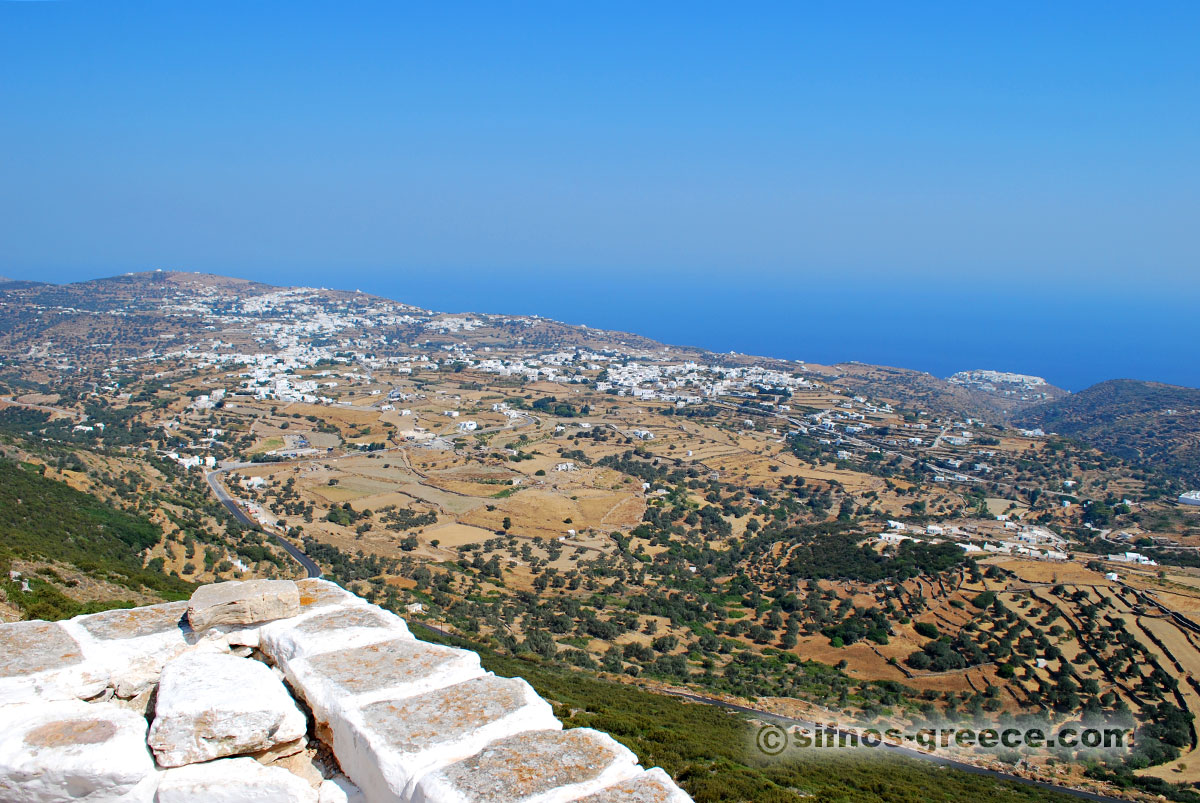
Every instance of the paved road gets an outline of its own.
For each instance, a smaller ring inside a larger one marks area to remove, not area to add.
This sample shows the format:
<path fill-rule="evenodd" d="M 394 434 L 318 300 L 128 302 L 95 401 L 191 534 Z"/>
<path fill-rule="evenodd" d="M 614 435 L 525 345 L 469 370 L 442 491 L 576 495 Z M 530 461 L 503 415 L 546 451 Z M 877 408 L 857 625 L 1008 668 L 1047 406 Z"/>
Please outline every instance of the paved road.
<path fill-rule="evenodd" d="M 82 424 L 88 420 L 87 414 L 67 409 L 49 406 L 26 403 L 18 401 L 13 396 L 0 396 L 0 401 L 4 402 L 11 405 L 51 413 L 58 413 L 75 419 Z"/>
<path fill-rule="evenodd" d="M 219 479 L 220 474 L 228 471 L 247 466 L 253 464 L 238 464 L 206 473 L 206 480 L 212 490 L 219 500 L 239 522 L 248 527 L 256 527 L 261 526 L 246 513 L 229 494 Z M 309 578 L 319 578 L 323 575 L 320 567 L 310 557 L 280 534 L 273 531 L 266 531 L 304 568 Z"/>

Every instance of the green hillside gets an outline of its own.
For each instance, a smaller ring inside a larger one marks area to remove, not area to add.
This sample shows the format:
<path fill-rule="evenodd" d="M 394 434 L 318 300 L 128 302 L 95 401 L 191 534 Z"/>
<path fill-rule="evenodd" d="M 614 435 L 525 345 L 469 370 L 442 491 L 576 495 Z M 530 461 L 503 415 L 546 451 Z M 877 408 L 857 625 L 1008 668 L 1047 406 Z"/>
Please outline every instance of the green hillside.
<path fill-rule="evenodd" d="M 141 552 L 160 541 L 159 528 L 145 519 L 116 510 L 99 499 L 41 475 L 40 467 L 0 459 L 0 570 L 8 600 L 31 618 L 57 619 L 125 603 L 120 602 L 80 604 L 65 593 L 52 573 L 32 578 L 30 592 L 23 592 L 18 583 L 8 582 L 8 573 L 13 559 L 68 564 L 86 575 L 135 591 L 152 594 L 165 599 L 184 599 L 191 593 L 191 583 L 142 567 Z"/>
<path fill-rule="evenodd" d="M 1156 469 L 1188 485 L 1200 485 L 1200 390 L 1165 384 L 1122 379 L 1103 382 L 1062 399 L 1035 407 L 1019 415 L 1016 420 L 1020 426 L 1035 427 L 1073 438 L 1137 464 Z"/>

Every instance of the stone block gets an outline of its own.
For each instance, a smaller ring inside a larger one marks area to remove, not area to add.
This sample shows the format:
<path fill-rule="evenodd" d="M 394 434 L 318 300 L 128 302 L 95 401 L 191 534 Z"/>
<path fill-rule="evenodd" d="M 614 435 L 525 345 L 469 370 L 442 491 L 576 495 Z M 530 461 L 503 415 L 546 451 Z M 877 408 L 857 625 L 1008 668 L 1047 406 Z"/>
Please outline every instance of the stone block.
<path fill-rule="evenodd" d="M 548 703 L 540 698 L 524 680 L 485 676 L 401 700 L 388 700 L 371 703 L 354 712 L 335 711 L 330 723 L 333 735 L 333 750 L 344 772 L 357 784 L 372 803 L 407 803 L 418 780 L 426 773 L 476 753 L 489 742 L 529 730 L 556 730 L 561 728 Z"/>
<path fill-rule="evenodd" d="M 156 803 L 279 803 L 318 803 L 318 791 L 297 776 L 279 767 L 267 767 L 250 758 L 229 758 L 171 769 L 162 773 Z"/>
<path fill-rule="evenodd" d="M 87 660 L 77 640 L 59 623 L 35 620 L 0 625 L 0 705 L 9 703 L 92 698 L 100 694 L 107 688 L 108 674 L 104 666 Z"/>
<path fill-rule="evenodd" d="M 188 649 L 195 637 L 186 621 L 187 602 L 177 602 L 129 609 L 113 610 L 77 618 L 63 623 L 64 628 L 77 639 L 85 655 L 95 664 L 107 670 L 110 684 L 117 696 L 126 699 L 135 697 L 154 685 L 165 663 Z"/>
<path fill-rule="evenodd" d="M 230 655 L 193 652 L 168 662 L 163 669 L 156 702 L 156 715 L 149 734 L 149 743 L 159 764 L 165 767 L 173 767 L 222 757 L 262 751 L 301 738 L 306 732 L 306 719 L 282 684 L 267 666 L 259 662 Z"/>
<path fill-rule="evenodd" d="M 296 616 L 300 611 L 300 591 L 294 582 L 286 580 L 250 580 L 248 581 L 216 583 L 199 587 L 192 596 L 188 608 L 188 622 L 197 633 L 216 626 L 244 626 Z"/>
<path fill-rule="evenodd" d="M 667 773 L 659 768 L 653 768 L 630 779 L 580 799 L 576 803 L 692 803 L 691 797 L 676 785 Z"/>
<path fill-rule="evenodd" d="M 365 646 L 327 652 L 293 660 L 288 664 L 287 677 L 291 684 L 306 701 L 318 721 L 328 723 L 333 709 L 354 709 L 379 700 L 398 700 L 482 676 L 484 672 L 477 653 L 405 638 Z"/>
<path fill-rule="evenodd" d="M 272 623 L 261 628 L 259 632 L 259 649 L 284 669 L 292 659 L 338 650 L 344 650 L 378 642 L 413 638 L 403 619 L 383 609 L 357 601 L 351 604 L 315 610 L 310 614 L 293 619 Z"/>
<path fill-rule="evenodd" d="M 518 734 L 489 743 L 478 753 L 430 773 L 417 784 L 411 803 L 564 803 L 634 777 L 640 772 L 635 754 L 610 737 L 592 729 L 581 728 L 565 731 L 537 731 Z"/>
<path fill-rule="evenodd" d="M 136 713 L 110 704 L 90 704 L 79 701 L 61 701 L 0 706 L 0 799 L 8 803 L 55 803 L 85 800 L 89 803 L 149 803 L 154 797 L 158 774 L 146 745 L 146 720 Z"/>
<path fill-rule="evenodd" d="M 322 782 L 318 789 L 319 803 L 367 803 L 367 800 L 360 789 L 344 776 L 340 775 Z"/>
<path fill-rule="evenodd" d="M 354 603 L 361 604 L 363 600 L 335 583 L 323 579 L 309 578 L 295 581 L 300 595 L 300 606 L 302 614 L 325 608 Z"/>

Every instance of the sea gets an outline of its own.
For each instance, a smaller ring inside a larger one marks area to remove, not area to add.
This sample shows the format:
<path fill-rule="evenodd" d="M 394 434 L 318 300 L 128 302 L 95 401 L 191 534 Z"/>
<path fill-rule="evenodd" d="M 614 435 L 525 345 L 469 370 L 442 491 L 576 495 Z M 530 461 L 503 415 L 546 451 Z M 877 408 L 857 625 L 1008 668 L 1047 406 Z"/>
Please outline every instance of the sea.
<path fill-rule="evenodd" d="M 914 369 L 945 378 L 960 370 L 989 369 L 1040 376 L 1057 386 L 1075 392 L 1107 379 L 1128 378 L 1200 388 L 1200 281 L 1185 285 L 1127 280 L 1072 280 L 971 274 L 937 277 L 840 275 L 835 271 L 798 274 L 744 270 L 713 271 L 496 268 L 387 268 L 261 265 L 216 267 L 212 272 L 283 286 L 305 285 L 367 292 L 437 311 L 538 315 L 567 323 L 630 332 L 670 344 L 825 364 L 855 361 Z M 61 282 L 115 275 L 124 271 L 91 266 L 40 278 Z"/>
<path fill-rule="evenodd" d="M 519 271 L 500 271 L 461 278 L 381 272 L 361 277 L 359 289 L 436 310 L 539 315 L 568 323 L 631 332 L 668 343 L 825 364 L 854 360 L 924 371 L 943 378 L 961 370 L 990 369 L 1040 376 L 1055 385 L 1074 392 L 1108 379 L 1129 378 L 1200 387 L 1200 297 L 1171 288 L 1140 290 L 1059 286 L 1010 286 L 1002 281 L 849 281 L 834 276 L 800 279 L 756 276 L 752 272 L 702 276 L 675 275 L 525 274 Z"/>

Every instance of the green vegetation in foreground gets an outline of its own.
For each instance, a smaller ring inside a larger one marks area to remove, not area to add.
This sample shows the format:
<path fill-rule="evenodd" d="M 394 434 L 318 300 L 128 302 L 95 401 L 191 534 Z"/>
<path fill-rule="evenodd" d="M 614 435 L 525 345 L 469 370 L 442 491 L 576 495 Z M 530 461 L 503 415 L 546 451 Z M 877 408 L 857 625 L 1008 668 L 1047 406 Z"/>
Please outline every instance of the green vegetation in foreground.
<path fill-rule="evenodd" d="M 100 499 L 43 476 L 39 467 L 0 459 L 0 577 L 9 602 L 20 608 L 26 617 L 53 620 L 115 607 L 131 607 L 133 602 L 118 601 L 81 603 L 68 596 L 55 584 L 62 581 L 51 569 L 42 570 L 41 577 L 30 578 L 30 591 L 22 592 L 20 584 L 8 581 L 8 574 L 13 559 L 69 564 L 89 576 L 133 590 L 154 594 L 168 600 L 187 599 L 194 585 L 142 566 L 141 552 L 159 542 L 161 531 L 147 519 L 116 510 Z"/>
<path fill-rule="evenodd" d="M 589 676 L 581 672 L 500 655 L 465 640 L 444 637 L 413 623 L 422 639 L 454 644 L 480 652 L 485 667 L 501 676 L 521 676 L 554 705 L 566 727 L 592 727 L 610 734 L 635 752 L 644 766 L 662 766 L 700 803 L 860 803 L 865 800 L 892 803 L 950 803 L 967 800 L 986 800 L 990 803 L 1066 803 L 1077 798 L 1039 788 L 938 767 L 930 762 L 878 755 L 867 758 L 813 751 L 813 756 L 781 761 L 756 754 L 752 745 L 756 727 L 743 717 L 711 705 L 696 704 Z"/>

